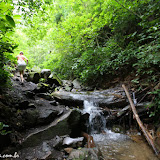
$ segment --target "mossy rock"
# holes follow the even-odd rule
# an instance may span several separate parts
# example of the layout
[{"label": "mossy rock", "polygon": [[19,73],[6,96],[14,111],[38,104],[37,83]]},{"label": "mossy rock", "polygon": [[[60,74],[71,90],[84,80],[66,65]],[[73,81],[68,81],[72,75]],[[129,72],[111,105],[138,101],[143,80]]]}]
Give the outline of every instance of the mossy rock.
[{"label": "mossy rock", "polygon": [[63,85],[63,83],[62,81],[56,74],[52,73],[51,74],[48,78],[48,83],[51,85],[56,84],[54,85],[61,86]]},{"label": "mossy rock", "polygon": [[38,83],[36,91],[37,92],[41,93],[40,92],[42,93],[47,92],[50,88],[49,84],[43,83]]},{"label": "mossy rock", "polygon": [[41,76],[41,78],[48,79],[49,75],[50,77],[51,71],[50,69],[42,69],[40,74]]},{"label": "mossy rock", "polygon": [[40,78],[40,73],[36,72],[29,72],[29,74],[27,78],[27,81],[31,81],[35,83],[38,83],[41,77]]}]

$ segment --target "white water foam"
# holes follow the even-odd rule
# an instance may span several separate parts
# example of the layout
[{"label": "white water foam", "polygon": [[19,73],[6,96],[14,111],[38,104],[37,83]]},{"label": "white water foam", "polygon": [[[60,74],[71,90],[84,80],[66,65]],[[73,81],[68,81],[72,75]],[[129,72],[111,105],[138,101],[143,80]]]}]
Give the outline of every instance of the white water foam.
[{"label": "white water foam", "polygon": [[102,131],[106,128],[106,120],[101,109],[99,108],[98,103],[92,102],[94,101],[89,101],[85,100],[84,102],[84,106],[83,113],[88,113],[90,115],[89,118],[89,123],[88,127],[90,128],[90,132],[92,133],[96,133]]}]

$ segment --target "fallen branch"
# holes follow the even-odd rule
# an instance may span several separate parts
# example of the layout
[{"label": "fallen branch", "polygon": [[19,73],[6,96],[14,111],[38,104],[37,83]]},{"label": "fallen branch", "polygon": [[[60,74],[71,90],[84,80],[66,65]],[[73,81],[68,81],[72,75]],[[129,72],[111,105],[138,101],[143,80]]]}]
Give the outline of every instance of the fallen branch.
[{"label": "fallen branch", "polygon": [[84,138],[86,138],[87,142],[87,148],[94,148],[95,146],[95,144],[92,136],[84,132],[81,133]]},{"label": "fallen branch", "polygon": [[152,137],[143,125],[143,124],[140,119],[138,115],[134,104],[132,100],[128,91],[128,90],[124,84],[122,86],[125,92],[128,99],[133,113],[135,118],[136,118],[136,120],[144,135],[146,139],[149,144],[150,145],[151,145],[156,155],[160,154],[159,153],[156,148],[153,142],[153,139],[150,137]]}]

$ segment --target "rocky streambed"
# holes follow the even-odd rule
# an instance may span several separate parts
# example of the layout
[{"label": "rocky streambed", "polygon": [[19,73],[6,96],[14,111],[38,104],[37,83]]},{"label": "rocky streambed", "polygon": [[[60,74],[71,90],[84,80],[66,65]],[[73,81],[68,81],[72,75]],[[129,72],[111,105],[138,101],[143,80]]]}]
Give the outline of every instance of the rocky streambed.
[{"label": "rocky streambed", "polygon": [[[77,80],[72,81],[62,81],[55,75],[51,74],[50,70],[44,70],[40,73],[34,72],[26,73],[25,78],[26,79],[24,84],[20,84],[18,72],[11,80],[12,82],[12,87],[3,91],[0,96],[0,121],[9,125],[8,131],[12,132],[4,136],[0,135],[1,145],[0,143],[1,154],[14,154],[16,151],[19,156],[19,159],[26,159],[30,160],[37,159],[53,159],[57,160],[72,159],[91,159],[96,160],[111,159],[122,160],[126,155],[126,160],[133,159],[138,160],[137,156],[142,160],[149,159],[156,160],[157,158],[142,137],[142,139],[138,140],[141,135],[140,131],[131,132],[132,126],[135,126],[136,122],[131,118],[132,114],[124,92],[121,87],[116,87],[111,89],[90,91],[91,89],[82,86]],[[149,102],[144,102],[136,105],[139,115],[146,121],[146,104]],[[137,148],[141,143],[144,147],[139,153],[140,148]],[[89,147],[90,143],[93,148]],[[143,153],[144,156],[139,156]],[[145,152],[149,154],[144,154]]]}]

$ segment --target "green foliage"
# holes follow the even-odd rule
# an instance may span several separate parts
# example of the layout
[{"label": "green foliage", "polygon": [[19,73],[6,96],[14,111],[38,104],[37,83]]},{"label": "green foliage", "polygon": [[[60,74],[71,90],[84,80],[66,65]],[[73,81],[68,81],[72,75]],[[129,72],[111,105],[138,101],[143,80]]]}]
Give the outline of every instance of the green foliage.
[{"label": "green foliage", "polygon": [[[72,79],[76,78],[80,80],[85,84],[92,85],[100,85],[104,82],[110,81],[116,77],[124,77],[129,74],[134,73],[135,79],[131,81],[136,84],[140,84],[140,80],[147,77],[147,82],[151,82],[155,83],[159,80],[160,74],[160,9],[160,0],[143,0],[139,1],[123,0],[83,0],[85,1],[77,0],[58,0],[54,1],[50,0],[37,0],[31,1],[25,0],[23,1],[19,0],[15,2],[2,0],[0,7],[0,80],[0,84],[3,85],[6,83],[9,76],[9,67],[7,65],[13,61],[12,52],[16,56],[21,50],[29,60],[28,68],[38,69],[47,68],[55,72],[59,77],[64,78]],[[20,11],[20,16],[12,15],[13,7],[17,8],[16,12]],[[158,98],[154,98],[154,105],[157,106]],[[156,115],[159,107],[156,107],[153,113]],[[159,93],[154,93],[155,97],[158,97]],[[13,35],[13,30],[15,31]]]},{"label": "green foliage", "polygon": [[13,7],[11,4],[11,1],[9,0],[7,3],[2,1],[0,5],[0,85],[1,83],[0,90],[7,82],[8,78],[10,74],[9,71],[10,71],[10,67],[7,66],[10,65],[11,65],[12,61],[14,61],[12,54],[14,49],[16,46],[10,39],[10,38],[12,35],[13,31],[13,27],[15,27],[15,23],[12,17],[12,13]]},{"label": "green foliage", "polygon": [[7,135],[8,133],[12,133],[11,132],[6,130],[5,128],[8,128],[9,126],[4,124],[3,122],[0,122],[0,134],[3,135]]},{"label": "green foliage", "polygon": [[[138,77],[148,76],[148,80],[156,82],[159,76],[160,52],[159,47],[160,27],[160,23],[159,19],[160,15],[160,2],[156,0],[128,1],[124,0],[106,1],[98,0],[78,1],[71,0],[67,1],[63,0],[58,0],[54,1],[46,0],[40,3],[36,0],[37,6],[32,5],[34,13],[31,17],[25,17],[25,21],[17,28],[15,36],[19,45],[18,51],[23,50],[30,59],[30,67],[37,66],[41,68],[48,68],[56,72],[61,78],[78,78],[83,82],[91,85],[97,82],[102,83],[104,76],[110,81],[113,77],[120,76],[124,76],[132,72]],[[26,7],[30,5],[26,0]]]},{"label": "green foliage", "polygon": [[158,89],[154,91],[149,93],[150,94],[153,96],[153,100],[151,105],[148,107],[151,108],[152,111],[149,116],[151,117],[154,116],[156,122],[160,122],[159,116],[160,108],[160,89]]},{"label": "green foliage", "polygon": [[45,83],[46,81],[46,79],[44,78],[40,78],[39,82]]},{"label": "green foliage", "polygon": [[12,27],[15,27],[15,23],[12,17],[8,15],[5,15],[6,20],[7,20]]}]

